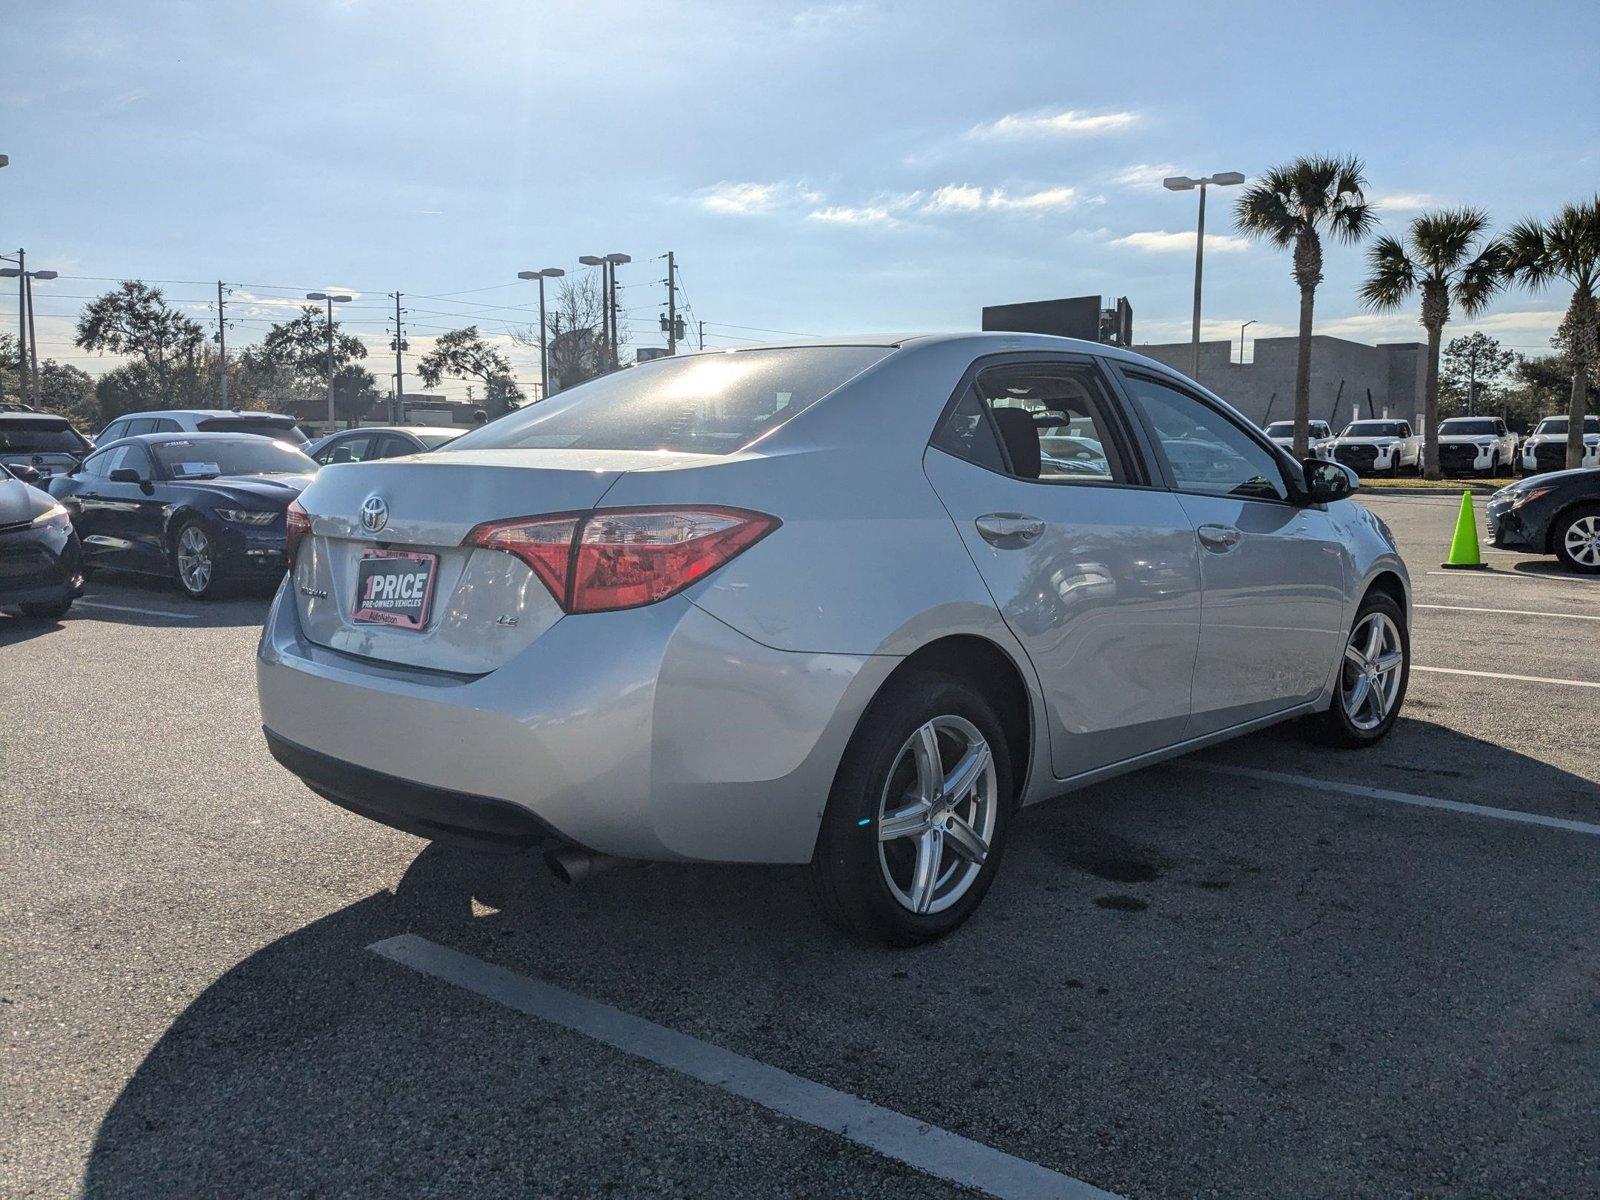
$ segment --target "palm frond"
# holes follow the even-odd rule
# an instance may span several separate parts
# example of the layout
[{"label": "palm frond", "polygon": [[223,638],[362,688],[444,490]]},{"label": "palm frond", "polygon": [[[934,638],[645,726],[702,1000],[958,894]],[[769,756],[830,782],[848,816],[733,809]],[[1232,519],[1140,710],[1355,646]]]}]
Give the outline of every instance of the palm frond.
[{"label": "palm frond", "polygon": [[1552,263],[1548,251],[1544,225],[1536,220],[1530,219],[1517,223],[1500,238],[1504,259],[1504,265],[1509,277],[1526,287],[1537,289],[1549,283],[1553,277]]},{"label": "palm frond", "polygon": [[1474,246],[1489,227],[1489,217],[1483,210],[1460,208],[1423,213],[1413,220],[1407,234],[1411,254],[1421,268],[1436,279],[1447,280],[1471,254]]},{"label": "palm frond", "polygon": [[1291,247],[1304,226],[1293,206],[1292,187],[1280,169],[1275,168],[1247,187],[1236,201],[1234,213],[1235,228],[1249,239],[1268,241],[1281,248]]},{"label": "palm frond", "polygon": [[1360,291],[1361,298],[1368,307],[1376,311],[1396,308],[1415,290],[1418,280],[1418,271],[1402,244],[1397,239],[1386,235],[1378,240],[1369,251],[1369,274]]},{"label": "palm frond", "polygon": [[1482,313],[1490,301],[1505,285],[1507,278],[1505,249],[1500,241],[1491,241],[1477,256],[1462,267],[1455,284],[1455,298],[1465,316],[1474,317]]},{"label": "palm frond", "polygon": [[1356,243],[1372,231],[1378,218],[1364,196],[1366,183],[1362,161],[1354,156],[1311,155],[1271,168],[1241,194],[1235,208],[1235,228],[1248,237],[1265,240],[1285,249],[1291,247],[1303,232],[1324,228],[1337,240]]},{"label": "palm frond", "polygon": [[1552,273],[1581,288],[1593,291],[1600,271],[1600,196],[1588,202],[1569,204],[1543,226],[1545,249]]}]

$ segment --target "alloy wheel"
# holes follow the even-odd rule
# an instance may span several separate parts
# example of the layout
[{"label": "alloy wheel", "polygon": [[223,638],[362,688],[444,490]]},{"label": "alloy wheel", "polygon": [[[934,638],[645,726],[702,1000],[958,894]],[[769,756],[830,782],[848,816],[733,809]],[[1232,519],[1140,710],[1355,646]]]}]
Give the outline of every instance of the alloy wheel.
[{"label": "alloy wheel", "polygon": [[1398,627],[1388,615],[1382,612],[1371,612],[1355,626],[1345,648],[1340,690],[1340,699],[1346,716],[1357,729],[1368,732],[1377,728],[1387,719],[1394,706],[1402,680],[1404,661],[1404,650]]},{"label": "alloy wheel", "polygon": [[1563,544],[1567,554],[1576,562],[1585,567],[1600,568],[1600,515],[1587,515],[1574,520],[1568,525],[1563,538]]},{"label": "alloy wheel", "polygon": [[995,762],[988,742],[972,723],[957,715],[935,717],[916,730],[902,747],[892,767],[880,801],[878,820],[878,858],[883,877],[896,901],[912,913],[937,913],[960,901],[980,874],[996,830],[999,795]]},{"label": "alloy wheel", "polygon": [[178,568],[182,583],[189,592],[197,595],[205,591],[211,580],[213,569],[213,557],[210,539],[199,525],[188,525],[180,535],[177,548]]}]

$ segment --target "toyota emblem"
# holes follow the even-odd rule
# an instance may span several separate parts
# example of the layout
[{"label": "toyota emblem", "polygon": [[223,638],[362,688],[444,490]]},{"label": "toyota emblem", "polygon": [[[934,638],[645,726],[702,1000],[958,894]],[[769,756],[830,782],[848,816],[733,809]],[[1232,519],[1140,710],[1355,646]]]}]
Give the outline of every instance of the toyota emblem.
[{"label": "toyota emblem", "polygon": [[378,494],[368,495],[361,507],[360,514],[362,527],[369,533],[377,533],[385,527],[388,517],[388,511],[386,503]]}]

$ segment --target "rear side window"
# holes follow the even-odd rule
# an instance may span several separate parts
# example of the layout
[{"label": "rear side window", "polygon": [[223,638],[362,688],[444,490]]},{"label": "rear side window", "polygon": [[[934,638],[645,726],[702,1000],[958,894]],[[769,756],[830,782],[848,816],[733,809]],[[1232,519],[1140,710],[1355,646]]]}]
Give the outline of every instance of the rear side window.
[{"label": "rear side window", "polygon": [[732,454],[774,430],[892,352],[891,346],[826,346],[743,351],[661,359],[603,376],[468,433],[452,443],[451,450],[545,448],[663,450],[716,454]]},{"label": "rear side window", "polygon": [[1118,451],[1108,412],[1106,396],[1094,367],[1088,364],[1050,362],[1004,364],[981,371],[973,387],[988,405],[1013,476],[1053,483],[1133,483]]},{"label": "rear side window", "polygon": [[37,454],[52,453],[81,453],[87,445],[81,436],[65,421],[10,420],[0,417],[0,451]]}]

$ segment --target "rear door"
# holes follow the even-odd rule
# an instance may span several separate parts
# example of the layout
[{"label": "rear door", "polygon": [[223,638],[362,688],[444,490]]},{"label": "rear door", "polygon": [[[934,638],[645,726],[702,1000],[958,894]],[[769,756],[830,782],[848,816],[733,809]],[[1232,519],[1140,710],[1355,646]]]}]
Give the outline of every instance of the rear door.
[{"label": "rear door", "polygon": [[1059,779],[1074,776],[1180,741],[1189,720],[1191,683],[1200,626],[1199,558],[1192,526],[1178,499],[1150,477],[1138,436],[1092,357],[1021,355],[979,360],[943,417],[924,461],[929,479],[951,516],[1000,611],[1032,660],[1046,697],[1053,769]]},{"label": "rear door", "polygon": [[1204,594],[1191,735],[1197,736],[1291,708],[1320,694],[1341,651],[1347,564],[1341,542],[1325,508],[1293,504],[1280,458],[1244,422],[1166,377],[1120,368],[1122,381],[1157,450],[1162,469],[1194,527]]}]

